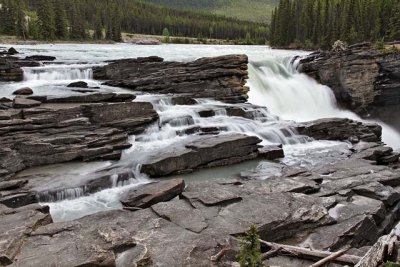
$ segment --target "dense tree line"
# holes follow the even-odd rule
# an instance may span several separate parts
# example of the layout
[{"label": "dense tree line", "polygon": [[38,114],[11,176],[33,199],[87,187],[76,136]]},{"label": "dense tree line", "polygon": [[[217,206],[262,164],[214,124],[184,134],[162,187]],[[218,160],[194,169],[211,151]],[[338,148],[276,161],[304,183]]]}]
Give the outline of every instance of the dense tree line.
[{"label": "dense tree line", "polygon": [[264,43],[268,33],[268,28],[266,24],[238,20],[210,14],[191,11],[173,9],[143,2],[139,0],[0,0],[0,34],[15,35],[25,38],[53,40],[58,39],[62,40],[69,39],[88,39],[86,38],[121,40],[121,32],[160,35],[167,29],[170,36],[224,39],[236,40],[240,39],[258,43]]},{"label": "dense tree line", "polygon": [[400,40],[400,0],[281,0],[278,7],[274,10],[271,25],[271,36],[270,41],[272,45],[279,46],[286,46],[315,48],[317,47],[328,48],[337,40],[345,41],[350,44],[365,41],[387,41]]}]

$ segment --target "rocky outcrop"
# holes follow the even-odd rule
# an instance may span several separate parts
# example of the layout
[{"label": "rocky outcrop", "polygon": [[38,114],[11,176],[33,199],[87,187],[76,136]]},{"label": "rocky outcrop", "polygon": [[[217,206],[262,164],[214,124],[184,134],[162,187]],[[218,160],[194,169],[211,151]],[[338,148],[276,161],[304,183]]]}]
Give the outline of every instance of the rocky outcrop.
[{"label": "rocky outcrop", "polygon": [[356,121],[349,119],[336,118],[330,119],[322,119],[314,121],[302,123],[297,124],[296,128],[299,133],[313,138],[319,140],[328,140],[349,141],[353,143],[358,143],[359,141],[372,142],[377,142],[381,141],[382,127],[377,124],[368,124]]},{"label": "rocky outcrop", "polygon": [[185,183],[183,179],[175,179],[152,183],[141,187],[129,190],[126,195],[122,197],[121,202],[125,207],[142,209],[147,208],[160,202],[165,202],[175,198],[180,195],[183,191],[185,187]]},{"label": "rocky outcrop", "polygon": [[224,134],[203,138],[198,136],[180,145],[174,145],[174,147],[166,147],[163,153],[159,153],[149,158],[150,159],[141,166],[141,171],[153,177],[162,176],[176,173],[189,172],[197,169],[210,167],[230,165],[258,157],[258,150],[261,139],[241,134],[233,134]]},{"label": "rocky outcrop", "polygon": [[121,60],[113,61],[108,66],[94,68],[93,73],[95,79],[108,80],[105,84],[112,86],[124,87],[137,91],[142,91],[156,93],[161,93],[186,94],[195,98],[211,98],[225,102],[234,103],[245,102],[247,98],[248,87],[244,86],[248,75],[247,67],[248,59],[246,55],[231,55],[212,58],[202,58],[189,63],[171,62],[165,62],[162,58],[154,57]]},{"label": "rocky outcrop", "polygon": [[23,79],[23,71],[20,67],[20,66],[4,58],[0,58],[0,81],[7,81],[5,82],[14,81],[22,81]]},{"label": "rocky outcrop", "polygon": [[[129,147],[128,134],[143,131],[144,126],[158,119],[158,115],[150,103],[132,102],[83,104],[71,107],[67,105],[62,105],[55,108],[51,107],[26,108],[26,101],[41,102],[16,97],[14,105],[18,103],[17,109],[8,109],[0,121],[0,141],[2,145],[0,149],[0,180],[28,167],[78,160],[114,160],[120,158],[122,150]],[[23,106],[20,101],[25,101]]]},{"label": "rocky outcrop", "polygon": [[400,111],[400,54],[396,53],[391,53],[375,50],[371,44],[367,43],[365,44],[351,46],[344,51],[338,52],[317,52],[300,61],[299,70],[314,78],[319,82],[332,88],[339,103],[344,106],[353,110],[362,115],[371,115],[379,118],[386,119],[394,125],[400,125],[400,121],[389,118]]}]

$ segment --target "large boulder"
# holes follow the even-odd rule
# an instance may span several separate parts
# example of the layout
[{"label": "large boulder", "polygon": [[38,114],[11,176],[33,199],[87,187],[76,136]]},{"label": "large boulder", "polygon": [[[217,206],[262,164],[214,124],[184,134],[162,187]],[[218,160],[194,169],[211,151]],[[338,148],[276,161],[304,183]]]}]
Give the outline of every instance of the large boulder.
[{"label": "large boulder", "polygon": [[191,97],[198,98],[213,98],[222,101],[231,103],[246,102],[248,89],[245,85],[248,74],[247,68],[248,58],[244,55],[229,55],[212,58],[202,58],[189,63],[171,62],[164,62],[162,58],[156,57],[116,60],[105,66],[94,68],[93,73],[95,79],[107,80],[106,85],[128,88],[137,91],[142,91],[169,94],[185,94]]},{"label": "large boulder", "polygon": [[125,196],[121,199],[121,203],[126,207],[141,208],[147,208],[151,206],[160,202],[165,202],[170,200],[178,196],[184,191],[185,185],[183,179],[172,179],[174,180],[169,180],[152,183],[129,190]]},{"label": "large boulder", "polygon": [[20,89],[19,89],[13,92],[14,95],[29,95],[33,94],[33,90],[31,88],[25,87]]},{"label": "large boulder", "polygon": [[79,82],[74,82],[69,84],[68,86],[67,84],[67,87],[74,88],[88,88],[88,84],[86,82],[82,81],[77,81]]}]

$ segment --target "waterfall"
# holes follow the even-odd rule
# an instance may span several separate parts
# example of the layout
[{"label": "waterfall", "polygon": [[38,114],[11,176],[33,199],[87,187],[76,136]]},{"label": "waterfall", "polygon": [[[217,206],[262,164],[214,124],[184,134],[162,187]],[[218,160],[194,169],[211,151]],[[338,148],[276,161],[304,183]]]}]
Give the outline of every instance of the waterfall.
[{"label": "waterfall", "polygon": [[92,67],[82,66],[61,65],[59,66],[50,66],[35,68],[24,68],[24,81],[40,80],[48,81],[57,81],[80,80],[90,80],[92,77]]},{"label": "waterfall", "polygon": [[351,111],[340,109],[337,104],[334,94],[330,88],[320,84],[313,79],[304,74],[300,73],[296,70],[296,61],[293,65],[291,58],[287,57],[282,59],[270,59],[267,61],[252,61],[249,65],[249,77],[248,86],[250,87],[249,98],[249,102],[258,105],[267,107],[271,113],[278,115],[281,119],[298,121],[298,122],[315,120],[316,119],[340,117],[363,121],[367,123],[377,123],[381,125],[383,129],[383,134],[382,138],[385,143],[396,149],[400,148],[400,134],[393,128],[380,121],[368,120],[364,120]]}]

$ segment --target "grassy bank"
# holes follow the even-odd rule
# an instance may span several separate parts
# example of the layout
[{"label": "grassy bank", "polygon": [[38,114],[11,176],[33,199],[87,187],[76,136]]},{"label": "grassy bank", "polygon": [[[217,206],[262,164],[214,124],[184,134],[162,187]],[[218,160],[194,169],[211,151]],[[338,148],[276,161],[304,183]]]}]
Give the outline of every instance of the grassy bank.
[{"label": "grassy bank", "polygon": [[[245,40],[224,40],[220,39],[200,38],[181,37],[171,36],[167,37],[159,35],[148,35],[138,34],[122,33],[122,39],[124,43],[140,44],[145,45],[168,44],[196,44],[219,45],[257,45]],[[81,40],[55,40],[51,41],[39,40],[26,40],[19,38],[15,36],[8,36],[0,35],[0,44],[19,45],[24,45],[51,44],[79,43],[92,44],[112,44],[116,42],[107,40],[95,40],[91,39]]]}]

